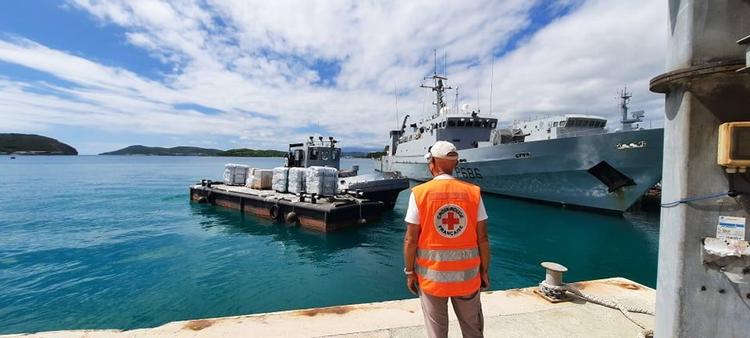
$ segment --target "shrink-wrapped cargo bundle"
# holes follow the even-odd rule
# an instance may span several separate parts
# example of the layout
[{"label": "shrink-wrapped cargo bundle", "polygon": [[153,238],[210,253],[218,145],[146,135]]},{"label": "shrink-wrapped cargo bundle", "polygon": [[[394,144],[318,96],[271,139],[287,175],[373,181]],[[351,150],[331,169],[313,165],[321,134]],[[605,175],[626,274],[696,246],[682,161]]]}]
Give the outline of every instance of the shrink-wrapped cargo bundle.
[{"label": "shrink-wrapped cargo bundle", "polygon": [[282,193],[287,192],[288,180],[289,168],[283,167],[278,167],[273,169],[272,186],[273,190],[277,191]]},{"label": "shrink-wrapped cargo bundle", "polygon": [[306,192],[312,194],[317,194],[321,196],[333,196],[336,192],[338,180],[338,171],[336,168],[312,166],[312,167],[307,168],[307,171],[305,180]]},{"label": "shrink-wrapped cargo bundle", "polygon": [[244,165],[230,163],[225,165],[224,176],[224,183],[227,185],[241,185],[245,184],[247,178],[248,170],[248,166]]},{"label": "shrink-wrapped cargo bundle", "polygon": [[287,185],[287,191],[291,193],[297,194],[305,192],[305,184],[306,168],[300,168],[292,167],[294,168],[289,168]]},{"label": "shrink-wrapped cargo bundle", "polygon": [[271,189],[272,185],[273,171],[268,169],[252,169],[245,186],[255,189],[262,190]]},{"label": "shrink-wrapped cargo bundle", "polygon": [[252,185],[253,179],[253,174],[256,169],[257,171],[257,168],[248,168],[247,171],[247,175],[243,184],[244,185],[248,187],[249,187]]}]

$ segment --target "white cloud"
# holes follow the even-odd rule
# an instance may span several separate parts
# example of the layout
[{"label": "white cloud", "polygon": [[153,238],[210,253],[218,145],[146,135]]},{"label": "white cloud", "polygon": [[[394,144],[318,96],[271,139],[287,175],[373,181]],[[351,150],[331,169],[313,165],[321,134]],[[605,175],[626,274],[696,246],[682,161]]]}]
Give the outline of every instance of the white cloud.
[{"label": "white cloud", "polygon": [[[399,110],[415,116],[427,109],[432,98],[417,88],[420,79],[432,70],[432,48],[446,51],[449,61],[448,72],[453,84],[461,87],[461,97],[488,110],[491,54],[506,44],[512,35],[530,24],[533,1],[412,1],[404,2],[185,0],[171,2],[74,0],[70,7],[87,12],[102,23],[124,27],[126,42],[144,49],[174,69],[158,81],[125,69],[108,66],[65,51],[52,49],[23,38],[0,39],[0,60],[41,71],[71,83],[70,87],[0,77],[0,116],[4,122],[0,129],[18,131],[37,126],[69,125],[104,130],[127,130],[166,135],[191,135],[222,136],[247,147],[278,147],[307,135],[293,129],[315,124],[332,131],[349,146],[380,146],[395,123],[394,86],[399,87]],[[633,108],[649,108],[651,118],[661,117],[661,97],[647,92],[648,79],[661,72],[666,41],[666,6],[653,0],[623,2],[590,1],[524,40],[517,49],[495,60],[493,110],[505,121],[533,113],[556,112],[584,112],[616,117],[614,95],[621,86],[628,85],[635,93]],[[321,85],[315,62],[335,63],[341,68],[333,84]],[[219,115],[174,109],[174,104],[193,103],[220,110]],[[271,120],[248,112],[277,117]],[[558,8],[574,1],[558,1]]]},{"label": "white cloud", "polygon": [[509,117],[520,117],[529,112],[584,112],[615,117],[617,113],[617,101],[613,98],[624,85],[634,92],[632,107],[636,109],[647,108],[650,112],[647,118],[660,119],[663,115],[663,96],[648,92],[649,79],[663,72],[667,34],[666,17],[666,6],[660,2],[644,1],[640,4],[629,2],[598,1],[587,3],[579,10],[542,29],[524,45],[495,63],[494,111],[506,112]]}]

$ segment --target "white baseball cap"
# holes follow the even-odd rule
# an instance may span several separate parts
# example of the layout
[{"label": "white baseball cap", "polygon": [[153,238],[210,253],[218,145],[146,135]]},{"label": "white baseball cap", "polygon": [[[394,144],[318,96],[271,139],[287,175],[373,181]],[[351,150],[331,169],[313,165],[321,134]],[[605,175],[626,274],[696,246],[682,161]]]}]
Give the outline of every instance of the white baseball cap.
[{"label": "white baseball cap", "polygon": [[431,146],[428,153],[424,155],[425,159],[437,158],[453,160],[458,160],[458,153],[456,147],[452,143],[445,141],[438,141],[432,146]]}]

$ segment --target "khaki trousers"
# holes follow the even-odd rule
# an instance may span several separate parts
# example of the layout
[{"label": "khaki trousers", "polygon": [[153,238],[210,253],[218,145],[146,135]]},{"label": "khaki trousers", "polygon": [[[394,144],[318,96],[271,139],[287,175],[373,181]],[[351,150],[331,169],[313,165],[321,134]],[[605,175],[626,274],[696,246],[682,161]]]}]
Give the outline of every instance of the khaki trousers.
[{"label": "khaki trousers", "polygon": [[438,297],[430,295],[420,291],[419,293],[421,305],[425,320],[427,335],[431,338],[446,338],[448,334],[448,308],[447,304],[448,298],[450,298],[452,304],[460,326],[463,337],[483,337],[483,333],[484,323],[479,291],[471,295],[461,297]]}]

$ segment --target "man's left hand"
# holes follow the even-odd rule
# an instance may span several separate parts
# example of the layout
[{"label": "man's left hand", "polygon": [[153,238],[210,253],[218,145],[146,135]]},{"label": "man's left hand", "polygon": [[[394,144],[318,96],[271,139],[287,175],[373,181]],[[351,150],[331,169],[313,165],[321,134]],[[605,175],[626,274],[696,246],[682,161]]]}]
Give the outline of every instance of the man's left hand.
[{"label": "man's left hand", "polygon": [[488,290],[490,287],[489,273],[487,272],[482,272],[480,273],[481,283],[481,289],[484,290]]}]

